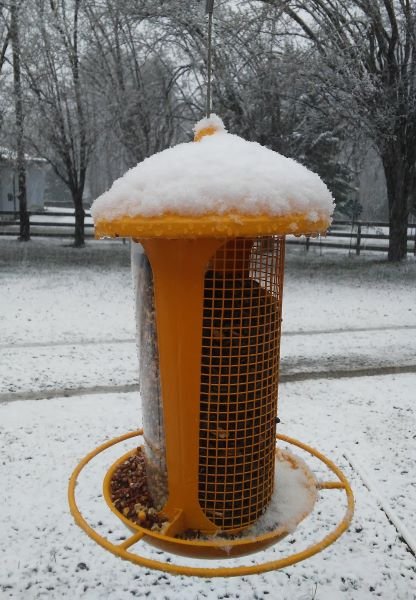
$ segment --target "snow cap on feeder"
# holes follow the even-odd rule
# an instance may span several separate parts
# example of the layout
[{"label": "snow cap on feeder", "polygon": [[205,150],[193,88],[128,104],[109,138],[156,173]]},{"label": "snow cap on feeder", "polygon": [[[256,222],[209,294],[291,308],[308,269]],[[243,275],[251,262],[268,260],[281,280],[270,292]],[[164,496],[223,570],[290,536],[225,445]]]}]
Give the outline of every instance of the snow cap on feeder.
[{"label": "snow cap on feeder", "polygon": [[149,157],[114,182],[111,188],[94,202],[91,210],[95,223],[97,237],[110,236],[134,237],[143,239],[157,237],[180,238],[209,237],[245,237],[277,234],[314,235],[325,232],[330,224],[334,206],[333,197],[319,176],[294,160],[281,155],[255,142],[250,142],[227,132],[221,119],[216,114],[201,120],[194,128],[196,142],[182,143]]}]

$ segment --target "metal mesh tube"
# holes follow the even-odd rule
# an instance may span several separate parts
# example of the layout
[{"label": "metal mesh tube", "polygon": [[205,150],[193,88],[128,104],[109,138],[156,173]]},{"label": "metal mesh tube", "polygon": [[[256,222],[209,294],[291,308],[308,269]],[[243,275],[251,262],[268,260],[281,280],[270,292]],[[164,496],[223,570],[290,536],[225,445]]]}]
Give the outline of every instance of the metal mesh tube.
[{"label": "metal mesh tube", "polygon": [[236,239],[226,243],[214,256],[205,274],[200,411],[199,486],[199,502],[206,516],[223,530],[245,527],[257,519],[265,510],[273,492],[275,452],[275,430],[277,403],[284,245],[283,238],[266,237],[249,240]]}]

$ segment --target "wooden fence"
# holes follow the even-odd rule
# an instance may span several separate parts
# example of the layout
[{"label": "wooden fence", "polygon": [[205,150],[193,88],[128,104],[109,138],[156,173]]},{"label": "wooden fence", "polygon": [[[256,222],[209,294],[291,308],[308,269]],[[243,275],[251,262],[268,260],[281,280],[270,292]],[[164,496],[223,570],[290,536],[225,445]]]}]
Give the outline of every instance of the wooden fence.
[{"label": "wooden fence", "polygon": [[[310,247],[320,248],[331,248],[347,250],[358,255],[363,251],[387,252],[389,244],[389,223],[378,221],[333,221],[332,225],[325,236],[320,236],[317,238],[296,238],[290,237],[285,241],[289,244],[299,244],[304,245],[307,251]],[[416,255],[416,223],[407,225],[407,252]]]},{"label": "wooden fence", "polygon": [[[359,255],[363,251],[369,251],[388,252],[389,226],[387,222],[349,221],[335,220],[326,235],[315,238],[297,238],[293,236],[287,236],[287,243],[293,245],[304,245],[306,250],[313,248],[322,248],[344,249]],[[31,234],[32,237],[46,237],[71,238],[74,234],[74,211],[34,211],[29,213]],[[19,236],[19,216],[17,212],[0,212],[0,236]],[[416,224],[408,224],[408,253],[416,254]],[[93,223],[90,213],[86,210],[85,225],[85,238],[93,238]]]},{"label": "wooden fence", "polygon": [[[322,248],[346,249],[350,252],[360,255],[361,251],[370,251],[387,252],[389,241],[389,224],[384,222],[354,221],[356,222],[336,220],[332,224],[326,235],[315,238],[294,238],[291,236],[287,238],[287,244],[302,244],[308,251],[311,247]],[[416,255],[416,223],[407,225],[407,252]]]},{"label": "wooden fence", "polygon": [[[30,229],[30,233],[31,237],[43,237],[72,238],[74,235],[74,230],[75,220],[74,211],[52,211],[29,211]],[[0,211],[0,236],[19,236],[19,213],[11,211]],[[93,223],[89,211],[86,211],[85,218],[85,238],[94,238]]]}]

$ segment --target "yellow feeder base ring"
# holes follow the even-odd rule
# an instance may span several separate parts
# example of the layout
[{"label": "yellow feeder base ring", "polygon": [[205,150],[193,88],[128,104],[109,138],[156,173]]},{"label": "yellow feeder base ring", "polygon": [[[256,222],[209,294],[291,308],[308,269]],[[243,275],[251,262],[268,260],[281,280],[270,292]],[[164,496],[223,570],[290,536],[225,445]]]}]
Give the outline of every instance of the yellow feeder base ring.
[{"label": "yellow feeder base ring", "polygon": [[[243,546],[247,543],[252,547],[257,538],[251,538],[217,542],[217,546],[211,542],[207,542],[196,540],[181,540],[152,532],[135,524],[136,532],[120,544],[114,544],[96,532],[86,521],[78,508],[75,498],[75,489],[80,472],[92,459],[105,450],[125,440],[142,435],[143,431],[138,430],[110,440],[98,447],[82,459],[73,472],[69,481],[68,498],[71,512],[77,524],[97,543],[117,556],[141,566],[174,574],[205,577],[218,577],[241,576],[261,573],[286,567],[306,559],[320,552],[337,540],[347,529],[351,521],[354,510],[354,499],[350,484],[340,469],[329,459],[313,448],[297,440],[281,434],[277,435],[277,439],[299,448],[317,458],[327,466],[336,476],[337,480],[333,481],[319,482],[316,487],[321,490],[341,489],[345,491],[347,499],[347,507],[343,518],[333,530],[318,542],[297,553],[275,560],[247,566],[211,568],[201,567],[191,567],[153,560],[130,551],[129,548],[143,539],[178,554],[181,545],[188,546],[188,557],[190,545],[193,549],[213,547],[217,554],[220,545],[234,545]],[[261,549],[283,537],[287,532],[282,532],[281,536],[276,536],[276,531],[259,537],[259,543],[253,551]],[[105,481],[109,482],[109,475],[120,462],[121,458],[108,472]],[[126,519],[122,519],[130,528],[133,523]],[[112,509],[119,518],[121,514],[113,508]],[[242,548],[243,552],[238,554],[247,553],[247,549]],[[201,556],[196,551],[193,556]],[[112,504],[110,499],[109,505],[111,509]],[[130,452],[122,458],[129,456]]]},{"label": "yellow feeder base ring", "polygon": [[[206,537],[190,538],[183,539],[175,537],[180,523],[181,511],[178,511],[174,518],[166,524],[166,528],[161,532],[157,532],[144,528],[137,523],[132,521],[122,514],[115,506],[111,497],[111,481],[116,470],[129,458],[135,454],[136,448],[121,456],[110,468],[104,478],[103,489],[103,495],[111,511],[133,532],[140,531],[144,533],[146,542],[166,552],[191,558],[209,559],[214,558],[234,558],[252,554],[273,545],[288,535],[289,529],[285,523],[267,533],[256,535],[243,535],[243,537],[221,537],[242,533],[251,526],[210,535]],[[301,469],[308,481],[308,490],[312,493],[317,491],[316,479],[305,464],[294,456],[281,451],[280,460],[289,464],[294,470]],[[294,516],[290,523],[290,531],[294,528],[313,511],[315,498],[307,510]]]}]

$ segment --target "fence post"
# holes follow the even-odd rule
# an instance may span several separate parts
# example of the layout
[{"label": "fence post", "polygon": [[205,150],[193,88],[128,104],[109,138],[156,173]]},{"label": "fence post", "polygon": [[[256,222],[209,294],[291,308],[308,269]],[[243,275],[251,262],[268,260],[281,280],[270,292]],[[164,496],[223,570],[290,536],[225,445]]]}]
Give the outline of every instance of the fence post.
[{"label": "fence post", "polygon": [[358,223],[357,228],[357,234],[356,251],[356,255],[359,256],[360,254],[361,236],[361,223]]}]

